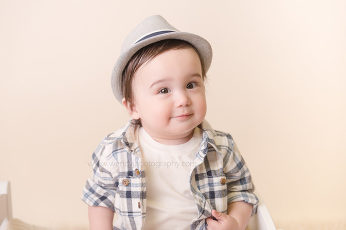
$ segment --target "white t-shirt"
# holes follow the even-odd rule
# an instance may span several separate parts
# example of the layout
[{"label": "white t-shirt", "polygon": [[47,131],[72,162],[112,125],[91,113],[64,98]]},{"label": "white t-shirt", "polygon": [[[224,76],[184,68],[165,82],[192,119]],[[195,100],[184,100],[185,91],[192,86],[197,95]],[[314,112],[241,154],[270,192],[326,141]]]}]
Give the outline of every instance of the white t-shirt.
[{"label": "white t-shirt", "polygon": [[198,128],[195,129],[193,137],[187,143],[176,145],[165,145],[156,141],[141,127],[139,131],[139,140],[140,146],[143,156],[143,162],[146,172],[147,205],[145,222],[142,229],[147,230],[159,229],[172,230],[176,229],[183,230],[189,230],[193,219],[197,217],[198,211],[190,190],[190,176],[193,166],[193,162],[196,154],[199,149],[202,138],[202,131]]}]

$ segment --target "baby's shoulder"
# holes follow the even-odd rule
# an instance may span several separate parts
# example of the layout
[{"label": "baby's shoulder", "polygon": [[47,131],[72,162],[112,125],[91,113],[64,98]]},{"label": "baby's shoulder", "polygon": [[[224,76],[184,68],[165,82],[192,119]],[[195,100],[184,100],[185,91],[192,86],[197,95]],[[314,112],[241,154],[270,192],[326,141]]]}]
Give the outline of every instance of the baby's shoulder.
[{"label": "baby's shoulder", "polygon": [[102,157],[106,157],[113,153],[116,149],[122,148],[123,144],[122,140],[123,138],[124,132],[124,128],[122,128],[115,131],[113,131],[105,136],[104,137],[99,143],[96,148],[94,152],[97,156]]},{"label": "baby's shoulder", "polygon": [[113,131],[105,136],[101,142],[103,144],[113,144],[115,142],[121,141],[122,137],[123,139],[124,132],[124,128],[123,128]]},{"label": "baby's shoulder", "polygon": [[214,134],[213,138],[216,145],[227,146],[233,146],[234,141],[233,138],[230,133],[222,131],[216,130],[214,130]]},{"label": "baby's shoulder", "polygon": [[214,129],[205,119],[202,124],[202,128],[207,134],[209,138],[213,141],[215,145],[219,146],[220,145],[222,146],[231,144],[232,146],[233,142],[233,139],[230,133]]}]

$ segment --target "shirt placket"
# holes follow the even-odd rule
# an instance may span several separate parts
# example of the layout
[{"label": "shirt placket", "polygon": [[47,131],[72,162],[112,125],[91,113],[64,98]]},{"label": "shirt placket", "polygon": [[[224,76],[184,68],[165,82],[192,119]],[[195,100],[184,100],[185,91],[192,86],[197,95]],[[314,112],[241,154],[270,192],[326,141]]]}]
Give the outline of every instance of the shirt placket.
[{"label": "shirt placket", "polygon": [[193,168],[190,173],[190,182],[191,192],[195,200],[197,206],[199,206],[198,211],[198,216],[196,220],[194,221],[199,221],[203,220],[211,215],[212,208],[209,202],[199,190],[197,184],[197,183],[194,177],[196,169],[199,165],[203,163],[204,159],[208,152],[208,147],[209,139],[206,133],[207,132],[203,132],[202,142],[200,151],[197,153],[194,161],[194,165]]},{"label": "shirt placket", "polygon": [[[142,164],[141,154],[139,146],[135,143],[138,143],[138,136],[136,132],[132,132],[128,136],[124,138],[123,142],[127,146],[127,150],[131,155],[131,162],[128,162],[132,165],[127,169],[132,171],[132,177],[139,180],[140,192],[140,196],[137,202],[132,202],[132,210],[140,210],[141,215],[136,218],[128,216],[128,220],[131,225],[131,229],[140,229],[142,228],[145,219],[146,207],[146,198],[145,173],[144,168]],[[125,181],[123,182],[129,186],[134,186]],[[136,188],[131,187],[131,191]],[[132,225],[135,224],[135,228]]]}]

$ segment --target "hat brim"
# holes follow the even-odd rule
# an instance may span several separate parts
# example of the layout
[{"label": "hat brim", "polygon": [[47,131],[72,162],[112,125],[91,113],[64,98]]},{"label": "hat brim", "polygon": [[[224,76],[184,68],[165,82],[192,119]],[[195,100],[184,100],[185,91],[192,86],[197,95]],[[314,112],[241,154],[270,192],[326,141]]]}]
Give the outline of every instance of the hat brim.
[{"label": "hat brim", "polygon": [[121,102],[123,97],[121,90],[121,83],[122,73],[124,69],[128,62],[135,53],[142,48],[150,44],[163,40],[172,39],[176,39],[185,41],[191,44],[197,49],[199,53],[205,68],[205,73],[207,72],[210,66],[212,58],[212,49],[210,43],[205,39],[197,35],[190,33],[176,31],[178,32],[173,32],[164,34],[147,39],[142,41],[135,44],[129,49],[121,54],[114,66],[111,77],[111,82],[113,93],[118,101]]}]

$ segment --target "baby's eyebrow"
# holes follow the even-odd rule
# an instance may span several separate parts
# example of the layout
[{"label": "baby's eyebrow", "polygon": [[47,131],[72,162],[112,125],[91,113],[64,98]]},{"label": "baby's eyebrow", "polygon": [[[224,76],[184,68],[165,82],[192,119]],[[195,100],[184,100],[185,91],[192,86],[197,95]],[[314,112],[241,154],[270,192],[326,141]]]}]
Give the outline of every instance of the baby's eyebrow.
[{"label": "baby's eyebrow", "polygon": [[189,76],[193,77],[197,77],[201,78],[201,75],[199,73],[196,73],[192,74]]},{"label": "baby's eyebrow", "polygon": [[[161,79],[160,79],[154,82],[150,85],[150,89],[151,88],[157,84],[164,82],[168,82],[173,80],[170,78],[163,78]],[[198,73],[192,73],[194,74],[190,74],[186,76],[186,78],[190,77],[191,78],[202,78],[200,74]]]},{"label": "baby's eyebrow", "polygon": [[162,78],[164,79],[160,79],[154,82],[150,85],[150,89],[151,88],[155,85],[163,82],[171,81],[171,79]]}]

